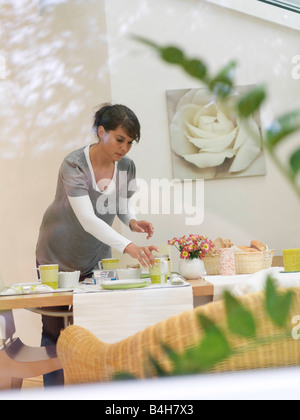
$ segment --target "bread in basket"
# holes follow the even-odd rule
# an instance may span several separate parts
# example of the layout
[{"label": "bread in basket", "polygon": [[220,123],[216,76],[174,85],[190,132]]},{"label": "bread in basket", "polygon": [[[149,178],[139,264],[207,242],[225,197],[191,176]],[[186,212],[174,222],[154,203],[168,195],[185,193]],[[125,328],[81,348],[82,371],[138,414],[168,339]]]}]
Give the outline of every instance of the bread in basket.
[{"label": "bread in basket", "polygon": [[207,275],[220,275],[220,258],[218,252],[220,248],[233,248],[235,252],[236,274],[251,274],[271,267],[272,265],[274,254],[274,250],[270,250],[266,245],[259,241],[251,241],[250,246],[236,246],[228,239],[223,240],[219,238],[214,242],[217,253],[212,256],[207,256],[204,260]]}]

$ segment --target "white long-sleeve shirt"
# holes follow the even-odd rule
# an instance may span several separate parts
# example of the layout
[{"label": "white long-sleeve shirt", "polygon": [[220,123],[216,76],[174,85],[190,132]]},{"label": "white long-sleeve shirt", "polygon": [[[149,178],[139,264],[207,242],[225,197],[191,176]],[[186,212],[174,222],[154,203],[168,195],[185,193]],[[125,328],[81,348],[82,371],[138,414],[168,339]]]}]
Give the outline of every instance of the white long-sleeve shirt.
[{"label": "white long-sleeve shirt", "polygon": [[101,259],[111,257],[111,247],[122,253],[131,241],[119,234],[111,227],[116,215],[128,226],[131,219],[136,219],[136,216],[129,207],[129,200],[135,192],[135,166],[132,160],[126,157],[116,164],[113,178],[106,191],[101,191],[97,185],[89,157],[89,147],[80,149],[67,156],[60,169],[55,199],[46,212],[43,218],[36,250],[36,256],[39,264],[45,264],[58,263],[62,271],[80,270],[83,275],[91,272]]}]

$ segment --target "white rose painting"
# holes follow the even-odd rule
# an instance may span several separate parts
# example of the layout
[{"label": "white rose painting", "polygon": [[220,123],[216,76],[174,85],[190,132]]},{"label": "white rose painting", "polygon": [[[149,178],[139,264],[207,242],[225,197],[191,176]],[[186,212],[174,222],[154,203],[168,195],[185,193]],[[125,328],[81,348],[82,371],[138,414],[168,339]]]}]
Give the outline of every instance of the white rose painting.
[{"label": "white rose painting", "polygon": [[[261,131],[259,115],[247,120],[248,128],[231,110],[235,100],[248,87],[237,87],[226,105],[217,100],[207,89],[175,90],[167,90],[167,97],[170,127],[171,146],[173,153],[173,177],[179,179],[216,179],[266,175],[266,169],[265,158],[261,138]],[[254,131],[255,137],[249,133]]]}]

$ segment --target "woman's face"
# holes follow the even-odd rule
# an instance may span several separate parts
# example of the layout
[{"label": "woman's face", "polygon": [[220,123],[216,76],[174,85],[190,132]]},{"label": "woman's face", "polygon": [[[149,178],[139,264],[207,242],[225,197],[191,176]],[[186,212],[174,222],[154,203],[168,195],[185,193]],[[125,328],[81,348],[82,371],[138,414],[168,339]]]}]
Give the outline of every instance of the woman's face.
[{"label": "woman's face", "polygon": [[100,142],[104,152],[114,161],[120,161],[130,150],[133,144],[134,140],[130,138],[120,125],[116,130],[106,131],[103,126],[100,126],[98,130],[98,135],[100,139]]}]

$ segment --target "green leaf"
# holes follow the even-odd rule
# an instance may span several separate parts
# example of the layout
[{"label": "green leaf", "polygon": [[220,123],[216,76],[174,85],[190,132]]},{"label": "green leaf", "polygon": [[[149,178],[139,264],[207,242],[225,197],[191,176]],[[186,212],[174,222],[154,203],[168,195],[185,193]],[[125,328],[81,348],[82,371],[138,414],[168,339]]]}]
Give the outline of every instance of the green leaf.
[{"label": "green leaf", "polygon": [[247,118],[254,114],[254,113],[258,111],[262,104],[265,100],[267,95],[266,93],[266,89],[265,85],[261,85],[256,87],[242,96],[237,103],[237,108],[240,116],[244,118]]},{"label": "green leaf", "polygon": [[293,291],[289,291],[282,295],[278,293],[276,289],[275,282],[271,277],[268,277],[266,287],[266,309],[268,314],[274,323],[275,324],[280,327],[284,327],[286,325],[288,317],[290,313],[293,301],[294,295]]},{"label": "green leaf", "polygon": [[156,370],[156,374],[161,377],[168,376],[169,374],[155,359],[152,355],[149,356],[150,362],[155,369]]},{"label": "green leaf", "polygon": [[171,362],[173,367],[172,372],[168,374],[159,364],[154,358],[150,356],[150,360],[156,371],[159,376],[176,375],[183,375],[207,372],[208,371],[220,362],[231,355],[231,349],[224,335],[215,324],[203,315],[199,315],[199,321],[204,331],[204,337],[197,346],[186,350],[182,353],[177,353],[164,344],[160,344]]},{"label": "green leaf", "polygon": [[119,372],[114,375],[113,380],[136,380],[137,378],[133,375],[129,373],[125,372]]},{"label": "green leaf", "polygon": [[232,90],[232,86],[231,84],[223,83],[219,83],[221,82],[217,83],[212,87],[211,85],[211,89],[214,94],[219,98],[221,99],[225,99],[231,94]]},{"label": "green leaf", "polygon": [[136,41],[149,46],[153,48],[158,51],[161,51],[161,47],[157,44],[150,40],[143,37],[138,36],[134,35],[131,35],[131,38]]},{"label": "green leaf", "polygon": [[300,170],[300,149],[293,153],[293,154],[290,159],[290,164],[292,171],[292,175],[295,177],[297,175]]},{"label": "green leaf", "polygon": [[232,354],[232,351],[224,335],[215,324],[203,315],[198,316],[201,325],[204,330],[204,337],[197,346],[189,349],[181,353],[177,353],[164,344],[161,344],[163,349],[173,365],[172,373],[167,373],[154,358],[150,356],[150,361],[155,368],[156,371],[159,376],[176,375],[183,375],[207,372],[216,365]]},{"label": "green leaf", "polygon": [[274,147],[282,140],[287,136],[294,133],[300,129],[300,112],[299,110],[284,115],[275,120],[268,129],[266,133],[266,143],[268,147]]},{"label": "green leaf", "polygon": [[162,48],[161,48],[160,52],[163,59],[165,61],[171,64],[181,64],[183,65],[185,58],[184,54],[181,50],[176,47],[172,46],[168,46],[170,47]]},{"label": "green leaf", "polygon": [[205,336],[198,347],[197,352],[199,360],[198,362],[199,372],[208,370],[212,368],[219,363],[231,355],[232,351],[230,346],[225,336],[220,329],[216,326],[214,322],[202,315],[198,316],[201,325],[205,332]]},{"label": "green leaf", "polygon": [[182,353],[178,353],[163,345],[163,348],[172,363],[173,367],[172,371],[172,375],[184,375],[198,373],[200,372],[199,365],[199,357],[197,349],[189,349]]},{"label": "green leaf", "polygon": [[185,56],[183,51],[178,48],[174,46],[172,46],[162,47],[150,40],[139,36],[134,36],[133,34],[132,39],[139,42],[151,47],[157,51],[161,56],[163,60],[171,64],[176,64],[183,65],[185,60]]},{"label": "green leaf", "polygon": [[233,84],[234,78],[236,73],[237,63],[236,61],[232,61],[226,65],[218,74],[212,82],[212,83],[217,82],[232,84]]},{"label": "green leaf", "polygon": [[213,80],[211,80],[209,84],[210,90],[214,92],[217,96],[221,98],[225,98],[230,95],[233,85],[236,72],[237,62],[233,61],[230,62],[230,63],[223,68]]},{"label": "green leaf", "polygon": [[228,292],[225,292],[224,299],[225,297],[225,304],[227,316],[227,320],[228,326],[231,332],[240,336],[247,338],[251,338],[256,336],[256,324],[254,319],[250,311],[243,307],[241,303]]},{"label": "green leaf", "polygon": [[207,69],[205,65],[202,61],[195,59],[191,60],[187,60],[183,63],[183,67],[186,72],[190,75],[200,80],[204,80],[207,74]]}]

